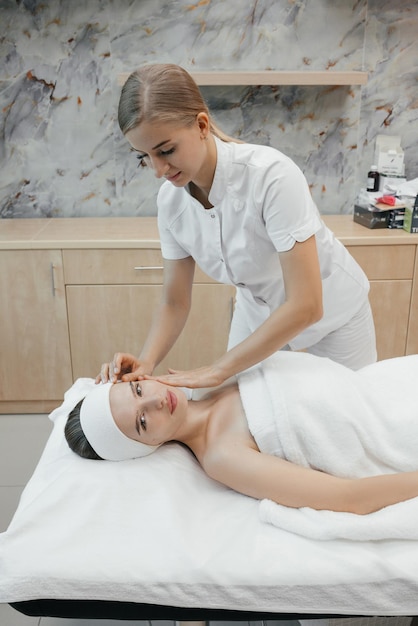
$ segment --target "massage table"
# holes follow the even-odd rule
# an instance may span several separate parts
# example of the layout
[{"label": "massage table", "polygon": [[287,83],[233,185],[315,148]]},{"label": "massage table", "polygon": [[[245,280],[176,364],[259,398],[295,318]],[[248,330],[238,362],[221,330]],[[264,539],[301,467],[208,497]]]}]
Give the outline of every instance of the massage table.
[{"label": "massage table", "polygon": [[68,411],[65,403],[53,413],[53,429],[37,466],[23,492],[16,512],[6,532],[0,534],[0,602],[9,604],[26,615],[112,619],[231,620],[292,619],[357,616],[418,616],[418,541],[404,538],[361,541],[343,539],[315,540],[265,522],[260,517],[260,502],[237,493],[207,477],[189,450],[178,443],[166,444],[148,457],[122,462],[94,461],[80,458],[69,449],[63,433]]}]

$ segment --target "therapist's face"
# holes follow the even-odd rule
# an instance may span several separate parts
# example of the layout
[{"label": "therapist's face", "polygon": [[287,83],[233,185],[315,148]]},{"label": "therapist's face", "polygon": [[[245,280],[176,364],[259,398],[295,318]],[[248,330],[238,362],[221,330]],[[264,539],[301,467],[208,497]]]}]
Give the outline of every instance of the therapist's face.
[{"label": "therapist's face", "polygon": [[212,176],[214,166],[211,162],[208,150],[208,143],[204,138],[207,134],[207,128],[202,129],[197,117],[195,121],[191,126],[181,126],[171,123],[155,123],[143,122],[138,126],[127,132],[126,136],[141,162],[152,168],[157,178],[164,178],[177,187],[183,187],[193,182],[199,185],[204,180]]},{"label": "therapist's face", "polygon": [[179,430],[187,413],[188,402],[184,393],[181,389],[163,384],[153,380],[144,380],[127,383],[115,383],[110,390],[110,406],[113,418],[119,429],[129,438],[153,446],[177,439],[180,435]]}]

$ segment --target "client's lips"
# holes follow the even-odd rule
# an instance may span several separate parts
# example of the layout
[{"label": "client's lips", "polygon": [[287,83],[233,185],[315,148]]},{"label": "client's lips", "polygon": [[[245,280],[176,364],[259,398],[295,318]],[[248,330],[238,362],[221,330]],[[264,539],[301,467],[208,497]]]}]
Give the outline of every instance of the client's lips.
[{"label": "client's lips", "polygon": [[173,392],[169,391],[168,390],[167,396],[168,394],[168,402],[170,413],[171,415],[175,411],[177,404],[177,398],[175,394]]}]

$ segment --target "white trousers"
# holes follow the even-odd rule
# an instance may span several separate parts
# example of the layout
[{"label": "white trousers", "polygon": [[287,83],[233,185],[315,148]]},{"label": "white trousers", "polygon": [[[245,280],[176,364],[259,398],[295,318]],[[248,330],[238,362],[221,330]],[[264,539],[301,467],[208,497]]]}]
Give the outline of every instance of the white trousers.
[{"label": "white trousers", "polygon": [[[355,316],[340,328],[328,334],[316,344],[307,348],[306,352],[331,359],[348,367],[355,370],[375,362],[377,358],[375,331],[373,317],[368,299]],[[252,333],[244,316],[237,306],[232,320],[228,344],[228,350],[242,341]]]}]

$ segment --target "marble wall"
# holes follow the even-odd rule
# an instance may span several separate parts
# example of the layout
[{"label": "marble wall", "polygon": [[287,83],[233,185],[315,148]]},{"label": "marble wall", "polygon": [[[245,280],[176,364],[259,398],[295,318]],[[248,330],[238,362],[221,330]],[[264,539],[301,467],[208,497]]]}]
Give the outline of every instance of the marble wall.
[{"label": "marble wall", "polygon": [[292,157],[304,171],[321,213],[350,213],[359,188],[365,184],[366,173],[373,159],[376,134],[400,134],[405,155],[407,178],[418,177],[418,3],[413,0],[71,0],[0,0],[0,214],[1,218],[155,215],[155,195],[160,184],[146,168],[138,168],[117,125],[118,75],[146,62],[175,62],[190,70],[366,70],[370,77],[366,86],[288,86],[206,87],[202,89],[218,124],[227,132],[249,141],[273,145]]}]

